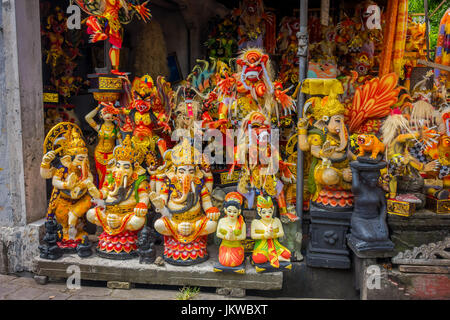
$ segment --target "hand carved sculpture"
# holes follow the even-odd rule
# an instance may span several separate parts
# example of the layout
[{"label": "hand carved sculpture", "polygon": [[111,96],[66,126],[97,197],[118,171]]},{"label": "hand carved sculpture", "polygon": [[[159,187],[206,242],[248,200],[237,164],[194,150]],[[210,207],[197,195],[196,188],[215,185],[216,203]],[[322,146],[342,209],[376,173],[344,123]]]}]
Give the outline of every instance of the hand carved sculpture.
[{"label": "hand carved sculpture", "polygon": [[129,134],[124,140],[121,146],[116,147],[109,175],[107,176],[102,189],[93,191],[98,206],[89,210],[87,214],[87,219],[92,223],[102,227],[103,231],[99,238],[99,243],[97,248],[97,252],[100,256],[111,259],[129,259],[136,256],[137,243],[137,234],[145,225],[149,201],[149,186],[145,171],[136,161],[139,156],[137,152],[132,145]]},{"label": "hand carved sculpture", "polygon": [[150,197],[157,211],[162,213],[163,217],[155,221],[155,230],[164,236],[164,258],[166,262],[176,265],[190,265],[200,263],[208,259],[206,244],[206,236],[216,231],[217,223],[220,213],[218,209],[212,205],[208,183],[212,177],[209,167],[204,158],[201,164],[196,164],[195,159],[202,159],[197,150],[192,146],[188,137],[184,139],[170,151],[170,160],[167,164],[165,173],[162,177],[164,181],[159,195],[153,192]]}]

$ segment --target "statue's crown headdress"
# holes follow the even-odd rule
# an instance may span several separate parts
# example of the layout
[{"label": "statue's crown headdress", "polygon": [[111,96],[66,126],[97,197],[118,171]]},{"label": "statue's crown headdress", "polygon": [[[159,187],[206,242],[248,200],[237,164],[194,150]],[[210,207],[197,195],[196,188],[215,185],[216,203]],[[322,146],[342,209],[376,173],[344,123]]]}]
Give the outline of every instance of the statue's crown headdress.
[{"label": "statue's crown headdress", "polygon": [[136,162],[139,157],[139,152],[133,147],[130,136],[128,134],[122,143],[122,145],[118,146],[114,149],[114,158],[118,161],[128,161],[132,163]]},{"label": "statue's crown headdress", "polygon": [[273,206],[272,198],[270,196],[264,197],[266,196],[259,195],[257,198],[257,208],[272,208]]},{"label": "statue's crown headdress", "polygon": [[80,133],[75,129],[77,128],[73,128],[69,130],[68,130],[64,137],[65,138],[63,144],[62,142],[63,147],[63,151],[64,155],[67,155],[74,156],[78,154],[87,154],[88,152],[86,145]]},{"label": "statue's crown headdress", "polygon": [[236,192],[231,192],[227,194],[225,198],[225,202],[236,202],[242,205],[243,201],[243,197],[240,193]]}]

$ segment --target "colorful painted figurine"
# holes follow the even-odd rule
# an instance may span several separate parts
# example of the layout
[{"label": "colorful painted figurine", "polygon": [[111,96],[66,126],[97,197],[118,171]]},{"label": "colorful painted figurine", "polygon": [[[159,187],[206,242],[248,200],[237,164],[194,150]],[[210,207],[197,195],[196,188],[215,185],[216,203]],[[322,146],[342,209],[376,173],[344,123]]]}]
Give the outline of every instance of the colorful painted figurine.
[{"label": "colorful painted figurine", "polygon": [[130,136],[126,136],[122,144],[114,149],[112,167],[106,178],[101,190],[96,190],[97,195],[95,198],[98,205],[88,211],[87,218],[90,222],[103,228],[103,232],[99,237],[99,241],[97,249],[97,254],[105,258],[112,259],[130,259],[137,255],[136,251],[137,247],[138,233],[145,225],[149,202],[149,187],[148,180],[144,169],[135,161],[139,156],[135,148],[132,146]]},{"label": "colorful painted figurine", "polygon": [[122,24],[128,24],[137,12],[139,18],[146,22],[151,18],[150,12],[146,5],[148,1],[140,5],[139,2],[126,0],[76,0],[76,2],[84,11],[90,15],[86,22],[88,27],[87,31],[90,35],[90,42],[94,43],[101,41],[108,40],[112,47],[109,52],[113,73],[117,73],[119,68],[120,58],[120,50],[122,46],[123,38],[123,29]]},{"label": "colorful painted figurine", "polygon": [[358,156],[361,157],[365,156],[366,153],[370,153],[370,158],[373,159],[377,159],[377,157],[380,153],[382,154],[385,150],[385,145],[381,142],[379,140],[375,135],[359,135],[357,139],[357,143],[359,147],[359,152]]},{"label": "colorful painted figurine", "polygon": [[[44,154],[40,171],[42,177],[46,179],[52,179],[53,189],[49,203],[47,215],[47,219],[55,218],[58,223],[62,226],[62,240],[58,242],[58,246],[69,251],[74,251],[81,242],[83,237],[87,234],[84,228],[84,221],[85,215],[91,206],[91,197],[90,193],[95,189],[93,182],[93,177],[89,170],[88,151],[82,137],[81,129],[77,126],[71,123],[60,123],[53,128],[48,134],[44,143]],[[57,157],[58,153],[62,156]]]},{"label": "colorful painted figurine", "polygon": [[132,98],[130,102],[130,110],[127,110],[127,118],[130,119],[132,128],[132,144],[136,147],[140,154],[138,161],[141,165],[149,155],[159,164],[161,164],[163,155],[167,149],[165,140],[160,137],[169,138],[164,134],[171,131],[169,124],[170,117],[173,107],[173,102],[174,94],[170,84],[162,77],[158,77],[155,84],[153,80],[148,74],[142,77],[138,77],[133,81],[131,90]]},{"label": "colorful painted figurine", "polygon": [[270,119],[275,116],[278,121],[281,116],[291,114],[295,109],[294,100],[286,94],[281,83],[273,80],[274,75],[269,57],[263,50],[256,48],[251,48],[244,51],[237,60],[238,69],[236,74],[232,77],[227,77],[217,83],[218,89],[214,91],[219,105],[218,111],[220,124],[226,123],[231,119],[233,123],[236,121],[241,121],[250,113],[254,111],[263,112]]},{"label": "colorful painted figurine", "polygon": [[252,112],[243,120],[240,129],[237,142],[238,144],[235,151],[235,161],[229,173],[233,173],[235,166],[241,166],[242,168],[238,185],[237,190],[247,198],[249,208],[253,207],[255,196],[259,194],[269,195],[277,199],[278,204],[280,211],[280,215],[293,222],[299,219],[295,211],[288,211],[285,194],[283,187],[283,182],[287,184],[295,182],[295,177],[289,169],[291,164],[284,162],[279,152],[271,139],[271,127],[269,121],[263,113],[257,112]]},{"label": "colorful painted figurine", "polygon": [[255,266],[257,272],[266,272],[284,270],[289,270],[293,267],[290,261],[291,255],[290,251],[279,243],[278,239],[284,236],[283,228],[280,220],[274,216],[273,218],[274,210],[273,202],[271,197],[258,196],[257,201],[257,212],[261,219],[256,219],[252,221],[251,228],[251,236],[255,241],[255,243],[251,259],[252,262]]},{"label": "colorful painted figurine", "polygon": [[394,109],[389,117],[386,118],[381,129],[383,141],[387,147],[387,151],[388,170],[390,178],[389,187],[390,185],[390,191],[389,195],[390,199],[403,200],[407,202],[415,203],[416,210],[425,207],[425,195],[423,192],[424,184],[424,180],[419,172],[431,172],[435,171],[438,165],[436,161],[431,161],[425,164],[421,162],[410,153],[410,149],[423,137],[423,131],[412,131],[406,118],[399,109]]},{"label": "colorful painted figurine", "polygon": [[[114,107],[113,103],[104,103],[102,102],[92,111],[85,116],[85,119],[88,123],[98,134],[98,142],[95,151],[95,156],[94,154],[96,168],[98,176],[98,182],[97,187],[101,189],[107,174],[107,167],[108,163],[113,157],[113,151],[117,144],[120,144],[121,139],[118,125],[116,123],[117,118],[116,117],[120,112],[120,110]],[[103,120],[103,124],[97,124],[94,119],[94,118],[98,113],[100,109],[100,116]]]},{"label": "colorful painted figurine", "polygon": [[[337,94],[342,92],[342,87],[337,80],[328,80],[330,85],[328,92],[324,91],[321,94],[328,93],[329,95],[322,99],[317,97],[308,100],[304,108],[304,116],[300,119],[298,124],[299,140],[299,145],[302,151],[311,153],[312,159],[310,168],[308,185],[310,193],[312,194],[312,202],[319,207],[331,209],[338,209],[351,208],[353,204],[353,197],[350,190],[352,178],[349,162],[350,156],[348,152],[349,138],[347,129],[344,122],[344,116],[345,108],[337,98]],[[308,129],[309,119],[305,117],[309,107],[312,107],[312,113],[313,123],[312,128]]]},{"label": "colorful painted figurine", "polygon": [[211,191],[206,184],[206,178],[212,178],[208,163],[204,158],[197,165],[195,159],[202,159],[202,155],[192,146],[188,138],[185,138],[171,150],[170,164],[166,168],[163,185],[159,194],[151,193],[151,200],[157,211],[161,212],[163,216],[154,223],[155,230],[164,236],[164,260],[170,264],[179,265],[191,265],[200,263],[208,259],[207,244],[207,235],[216,231],[217,223],[220,213],[217,207],[212,206],[210,194]]},{"label": "colorful painted figurine", "polygon": [[239,19],[240,24],[237,31],[239,38],[238,44],[239,50],[252,47],[265,48],[269,53],[273,53],[276,45],[276,37],[273,31],[276,27],[275,22],[276,18],[274,14],[264,9],[264,5],[262,0],[243,0],[240,4],[240,8],[233,10],[233,16]]},{"label": "colorful painted figurine", "polygon": [[225,215],[225,217],[219,220],[216,234],[218,238],[222,239],[219,250],[219,257],[218,257],[220,265],[214,265],[214,271],[219,272],[223,271],[226,272],[245,273],[245,269],[244,258],[245,260],[244,247],[241,242],[246,239],[246,225],[243,216],[241,215],[242,209],[243,199],[242,195],[237,192],[231,192],[226,195],[224,204],[223,204]]}]

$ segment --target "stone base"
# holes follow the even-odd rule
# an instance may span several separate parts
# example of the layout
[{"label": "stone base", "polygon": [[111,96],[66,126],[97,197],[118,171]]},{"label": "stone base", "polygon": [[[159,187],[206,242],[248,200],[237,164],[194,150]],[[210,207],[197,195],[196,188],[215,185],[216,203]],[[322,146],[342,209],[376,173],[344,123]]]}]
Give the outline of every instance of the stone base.
[{"label": "stone base", "polygon": [[0,274],[14,273],[26,271],[33,272],[33,257],[39,254],[40,239],[43,239],[45,232],[45,228],[44,226],[46,219],[42,219],[40,220],[22,227],[9,228],[7,227],[0,227]]},{"label": "stone base", "polygon": [[306,258],[306,265],[310,267],[335,268],[340,269],[350,269],[351,263],[349,256],[350,253],[346,245],[346,237],[350,224],[352,210],[348,211],[340,212],[324,210],[312,204],[310,212],[311,221],[310,228],[310,240],[308,244]]},{"label": "stone base", "polygon": [[368,242],[359,239],[350,234],[348,237],[347,243],[350,249],[360,258],[382,258],[391,257],[395,255],[394,248],[394,244],[390,240],[382,241],[378,241]]},{"label": "stone base", "polygon": [[348,255],[341,255],[321,253],[313,253],[308,247],[308,251],[306,257],[306,265],[310,267],[323,268],[347,269],[349,269],[351,265],[351,261]]},{"label": "stone base", "polygon": [[[212,247],[207,249],[210,251],[210,259],[202,264],[187,267],[185,266],[174,266],[167,263],[163,266],[139,264],[139,259],[135,259],[124,261],[103,259],[97,256],[82,259],[75,255],[66,255],[58,261],[49,261],[36,257],[34,261],[38,276],[47,276],[53,278],[68,278],[67,268],[72,265],[76,265],[80,267],[82,280],[109,281],[114,281],[144,284],[208,287],[223,288],[235,288],[261,290],[281,290],[283,285],[283,272],[264,273],[262,274],[256,272],[255,268],[251,264],[246,261],[245,270],[245,274],[225,273],[220,273],[214,272],[214,265],[218,263],[218,256],[216,248]],[[157,245],[157,255],[161,257],[163,249]]]}]

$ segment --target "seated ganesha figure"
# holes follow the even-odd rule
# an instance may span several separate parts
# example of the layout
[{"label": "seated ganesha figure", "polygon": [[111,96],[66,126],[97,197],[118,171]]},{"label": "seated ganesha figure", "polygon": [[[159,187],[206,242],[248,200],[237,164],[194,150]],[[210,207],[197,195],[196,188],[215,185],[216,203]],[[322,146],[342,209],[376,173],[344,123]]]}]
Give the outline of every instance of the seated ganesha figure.
[{"label": "seated ganesha figure", "polygon": [[160,194],[152,193],[150,198],[157,211],[162,213],[162,217],[155,222],[155,230],[164,236],[164,260],[170,264],[179,265],[191,265],[200,263],[208,259],[207,247],[207,235],[216,232],[217,223],[220,213],[219,209],[212,205],[210,193],[211,172],[209,166],[196,149],[192,147],[188,138],[183,140],[171,150],[170,166],[167,167],[164,177],[164,183],[161,188]]},{"label": "seated ganesha figure", "polygon": [[138,232],[143,228],[146,222],[147,207],[149,199],[148,194],[149,185],[145,171],[136,161],[138,157],[138,153],[132,146],[130,136],[127,136],[121,146],[114,148],[114,159],[108,164],[112,167],[106,178],[101,190],[97,190],[95,198],[100,199],[98,202],[104,204],[91,209],[87,213],[87,219],[92,223],[102,227],[104,232],[100,235],[97,250],[98,255],[110,259],[130,259],[137,255],[136,253]]},{"label": "seated ganesha figure", "polygon": [[353,195],[351,191],[352,173],[349,165],[351,157],[349,153],[348,134],[344,121],[344,115],[345,109],[344,105],[339,102],[335,93],[331,92],[329,96],[323,98],[323,99],[315,97],[308,100],[304,108],[306,111],[309,106],[312,110],[313,125],[309,128],[309,119],[305,116],[299,119],[298,128],[299,146],[302,151],[311,153],[312,159],[308,179],[308,184],[309,192],[313,195],[311,200],[315,206],[324,208],[332,211],[336,210],[349,209],[353,208]]}]

